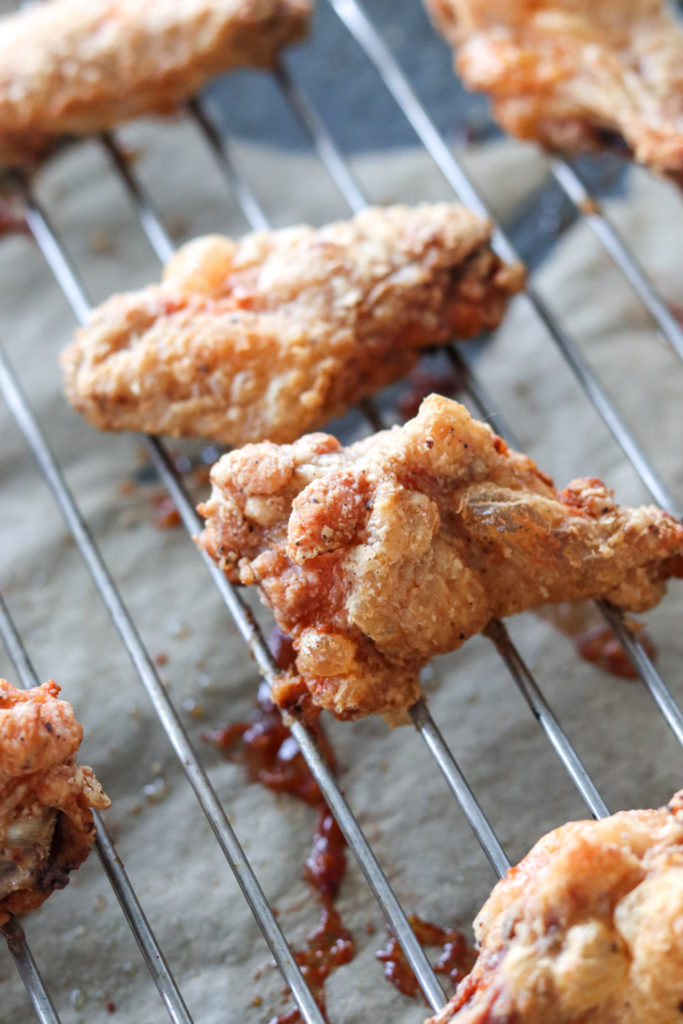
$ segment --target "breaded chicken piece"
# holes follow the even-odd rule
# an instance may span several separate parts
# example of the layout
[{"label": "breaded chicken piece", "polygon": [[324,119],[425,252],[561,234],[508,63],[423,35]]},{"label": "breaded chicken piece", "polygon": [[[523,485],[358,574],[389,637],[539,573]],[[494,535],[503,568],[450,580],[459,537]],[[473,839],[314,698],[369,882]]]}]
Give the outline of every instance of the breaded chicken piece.
[{"label": "breaded chicken piece", "polygon": [[[419,671],[431,656],[456,648],[494,619],[550,602],[582,598],[604,598],[621,608],[640,612],[656,604],[664,594],[666,578],[683,568],[683,525],[658,508],[621,509],[599,479],[578,479],[560,493],[529,457],[515,452],[456,402],[434,395],[425,399],[415,419],[344,449],[334,437],[315,433],[287,446],[251,445],[223,456],[212,469],[213,494],[199,510],[208,521],[199,541],[235,583],[258,584],[281,629],[292,636],[297,655],[296,667],[314,702],[349,720],[376,711],[397,722],[420,695]],[[298,697],[296,682],[279,693],[282,702]]]},{"label": "breaded chicken piece", "polygon": [[167,266],[161,285],[114,297],[99,307],[62,356],[66,394],[73,405],[94,426],[206,438],[234,445],[257,440],[290,441],[347,410],[362,397],[401,377],[416,362],[423,347],[472,336],[499,323],[510,296],[524,285],[521,267],[504,265],[489,247],[490,224],[458,205],[442,203],[367,209],[351,220],[316,229],[305,226],[249,234],[238,242],[216,236],[197,239],[181,249]]},{"label": "breaded chicken piece", "polygon": [[683,1015],[683,789],[663,809],[623,811],[603,820],[571,822],[547,834],[495,887],[473,924],[480,951],[477,962],[444,1010],[425,1024],[636,1024],[679,1024]]},{"label": "breaded chicken piece", "polygon": [[80,135],[109,129],[120,122],[148,113],[168,113],[203,86],[211,77],[236,67],[272,67],[281,47],[306,35],[311,0],[88,0],[46,0],[3,18],[0,24],[0,162],[12,165],[31,165],[63,135]]},{"label": "breaded chicken piece", "polygon": [[615,148],[681,185],[683,181],[683,32],[662,0],[600,0],[591,4],[565,0],[424,0],[436,24],[457,51],[456,67],[467,87],[490,94],[495,117],[506,130],[522,138],[537,140],[551,150],[575,153]]},{"label": "breaded chicken piece", "polygon": [[76,721],[71,704],[57,698],[61,688],[52,680],[30,690],[20,690],[0,678],[0,924],[5,923],[10,913],[20,913],[38,907],[56,888],[63,888],[68,882],[68,875],[85,860],[94,839],[94,828],[91,808],[103,809],[111,805],[90,768],[76,764],[76,754],[82,738],[82,726]]}]

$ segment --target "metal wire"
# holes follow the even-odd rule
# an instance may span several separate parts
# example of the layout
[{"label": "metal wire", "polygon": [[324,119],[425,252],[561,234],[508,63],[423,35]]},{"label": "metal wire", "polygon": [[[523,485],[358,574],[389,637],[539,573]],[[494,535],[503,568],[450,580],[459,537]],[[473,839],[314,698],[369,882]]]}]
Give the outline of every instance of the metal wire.
[{"label": "metal wire", "polygon": [[[0,383],[64,514],[183,766],[229,860],[236,854],[233,869],[243,885],[243,860],[240,848],[232,846],[228,824],[116,590],[4,356],[0,352]],[[336,783],[314,739],[303,723],[295,720],[290,723],[294,735],[409,960],[434,1010],[443,1005],[444,996],[399,904]],[[489,213],[441,138],[385,45],[355,0],[328,0],[363,47],[446,178],[467,205],[487,217]],[[585,389],[656,500],[678,515],[678,504],[651,464],[576,347],[532,287],[527,296]],[[590,810],[597,817],[609,812],[504,628],[497,622],[488,630],[530,708],[539,721]],[[510,863],[424,703],[420,700],[412,710],[412,718],[462,807],[497,874],[503,874]],[[365,206],[364,198],[324,123],[284,67],[278,68],[275,77],[294,112],[309,133],[316,150],[343,196],[355,212]],[[267,228],[267,217],[234,162],[228,142],[217,132],[202,100],[192,100],[187,107],[216,158],[249,223],[255,228]],[[79,319],[86,317],[90,305],[75,270],[43,211],[29,198],[26,221]],[[159,258],[166,261],[174,248],[156,208],[142,188],[110,134],[101,138],[136,207],[141,225]],[[633,661],[637,664],[662,713],[683,743],[683,717],[635,636],[627,629],[619,613],[605,605],[603,611]],[[279,675],[249,610],[207,554],[201,555],[266,680],[272,684]],[[317,1009],[306,1000],[307,988],[288,958],[292,955],[267,906],[242,887],[307,1021],[320,1021]],[[678,349],[681,332],[672,331],[658,296],[643,292],[644,275],[636,263],[628,273],[623,259],[624,243],[603,227],[604,218],[587,209],[587,199],[579,197],[584,213],[595,216],[601,239],[617,248],[615,256],[671,344]],[[202,525],[163,444],[156,438],[144,439],[151,458],[191,534]],[[509,438],[510,432],[492,413],[490,402],[459,353],[450,355],[460,365],[469,395],[484,408],[495,430]],[[494,237],[499,252],[508,260],[517,256],[504,235],[497,229]],[[377,426],[382,425],[372,403],[365,402],[365,413]],[[569,167],[559,173],[579,195]],[[269,922],[265,928],[259,913]]]},{"label": "metal wire", "polygon": [[[137,942],[147,966],[173,1024],[194,1024],[162,951],[146,917],[99,811],[92,811],[96,828],[95,845],[103,867]],[[38,685],[40,681],[4,599],[0,593],[0,633],[23,686],[29,688]],[[19,961],[17,965],[30,997],[34,998],[34,991],[39,991],[44,999],[48,999],[39,975],[36,982],[37,969],[26,978],[22,965],[23,961]],[[10,951],[16,956],[15,950],[21,947],[22,928],[17,923],[6,926],[5,933],[8,938]]]},{"label": "metal wire", "polygon": [[[463,203],[482,216],[490,218],[488,209],[462,168],[450,151],[381,36],[356,0],[327,0],[374,65],[388,89],[449,184]],[[543,323],[588,397],[624,451],[652,496],[661,506],[680,518],[682,513],[680,504],[653,466],[649,458],[584,357],[578,344],[559,323],[550,309],[532,284],[528,282],[525,294],[536,314]],[[507,261],[514,262],[520,258],[514,247],[500,228],[496,226],[492,237],[495,250]]]},{"label": "metal wire", "polygon": [[[302,723],[292,721],[291,728],[311,770],[359,862],[361,867],[427,998],[434,1009],[439,1009],[445,1000],[442,988],[399,903],[349,807],[340,792],[333,775],[321,754],[315,739]],[[58,239],[45,213],[29,192],[25,189],[29,226],[40,226],[35,236],[38,243],[47,235],[51,240],[43,252],[59,283],[70,281],[64,293],[80,295],[76,308],[89,308],[87,295],[69,258]],[[205,561],[243,636],[247,640],[266,681],[272,685],[279,675],[260,632],[237,593],[217,567],[205,555]],[[158,439],[146,436],[142,438],[155,466],[181,514],[190,536],[202,525],[162,443]],[[162,687],[164,708],[153,698],[153,703],[166,729],[173,728],[173,718],[180,724]],[[91,562],[97,556],[97,575],[93,572],[99,589],[106,570],[91,540],[90,545],[83,553],[92,571]],[[130,619],[122,636],[137,666],[139,638],[133,639],[133,625]],[[11,376],[5,359],[0,358],[0,385],[18,391],[20,401],[25,402]],[[101,593],[111,612],[110,602],[123,606],[110,579],[107,591]],[[266,934],[272,936],[273,914],[268,907],[268,913],[259,923]],[[138,186],[132,194],[136,205],[141,201],[148,212],[151,208]],[[274,954],[297,1001],[300,996],[271,945]],[[151,236],[165,245],[162,226],[156,226]],[[263,912],[258,896],[251,892],[251,898],[257,901],[252,907],[256,915]],[[242,886],[239,859],[235,853],[236,866],[230,861]],[[153,680],[142,678],[145,686],[157,691]],[[190,778],[192,765],[180,758]],[[212,827],[217,819],[215,805],[210,816]],[[280,951],[285,967],[291,966],[284,954]],[[176,745],[178,737],[169,733],[169,739]],[[114,620],[120,629],[121,620],[117,613]],[[37,449],[41,451],[41,440],[36,440]],[[74,535],[80,548],[80,536]],[[150,658],[145,654],[146,662],[151,665]]]},{"label": "metal wire", "polygon": [[7,945],[33,1006],[36,1015],[41,1024],[60,1024],[60,1020],[45,986],[37,965],[29,947],[22,927],[17,918],[13,916],[0,930],[7,940]]},{"label": "metal wire", "polygon": [[[683,712],[677,705],[636,633],[627,624],[621,612],[604,601],[597,601],[596,605],[601,614],[614,633],[679,743],[683,746]],[[449,350],[450,359],[463,380],[465,388],[482,415],[491,422],[495,421],[495,429],[510,445],[520,448],[511,429],[502,417],[493,413],[490,400],[478,383],[466,361],[458,350],[451,346]],[[500,649],[503,653],[508,648],[504,644]]]},{"label": "metal wire", "polygon": [[[349,811],[338,802],[338,789],[330,772],[326,771],[314,738],[299,722],[290,726],[326,798],[349,842],[372,890],[379,902],[410,963],[428,998],[437,999],[434,976],[403,912]],[[417,710],[411,713],[414,724],[435,756],[436,762],[452,792],[456,797],[475,835],[481,842],[488,858],[497,872],[508,862],[493,829],[469,787],[453,755],[431,717],[426,704],[421,701]],[[258,629],[249,614],[247,632],[240,621],[247,610],[234,590],[212,560],[202,551],[205,562],[224,600],[248,643],[266,681],[271,685],[275,679],[272,661]],[[184,489],[171,460],[157,439],[144,438],[156,468],[180,513],[188,533],[193,536],[203,525]],[[145,215],[139,219],[153,249],[162,261],[167,258],[167,248],[172,244],[158,216],[154,225],[149,225],[149,213],[153,206],[126,164],[126,184],[131,180],[130,197],[136,209]],[[353,181],[349,171],[338,176],[345,195],[351,182],[350,201],[360,208],[367,206],[367,201]],[[335,169],[347,167],[345,162],[329,137],[315,146],[326,160],[332,153]],[[257,204],[248,184],[243,179],[238,200],[246,203],[243,211],[249,220]],[[360,405],[373,429],[381,429],[385,426],[371,400],[366,398]],[[295,112],[307,117],[303,127],[312,132],[326,131],[320,120],[309,121],[310,107],[305,103],[298,103]],[[287,82],[288,94],[300,95],[283,71],[279,80]],[[210,125],[208,118],[204,117],[203,125]]]},{"label": "metal wire", "polygon": [[[323,1018],[259,883],[242,849],[203,767],[194,751],[182,723],[159,678],[156,668],[143,643],[72,495],[61,470],[35,418],[4,353],[0,348],[0,385],[10,409],[51,489],[59,507],[136,669],[177,756],[241,889],[251,908],[267,943],[308,1024],[323,1024]],[[33,220],[40,217],[40,210],[33,204]]]},{"label": "metal wire", "polygon": [[653,318],[663,337],[683,360],[683,328],[673,315],[667,303],[659,294],[641,266],[615,227],[602,212],[599,205],[589,191],[579,172],[564,159],[551,158],[550,165],[554,176],[620,270]]}]

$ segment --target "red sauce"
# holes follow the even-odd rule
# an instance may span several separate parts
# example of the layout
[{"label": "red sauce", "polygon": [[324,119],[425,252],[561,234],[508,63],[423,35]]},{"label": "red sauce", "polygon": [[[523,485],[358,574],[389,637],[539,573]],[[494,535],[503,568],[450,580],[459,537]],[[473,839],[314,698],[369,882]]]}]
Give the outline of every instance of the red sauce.
[{"label": "red sauce", "polygon": [[411,419],[416,415],[423,399],[433,393],[441,394],[446,397],[452,397],[462,388],[462,381],[454,368],[446,373],[432,373],[417,369],[411,372],[408,378],[410,390],[398,399],[398,407],[404,419]]},{"label": "red sauce", "polygon": [[0,236],[8,234],[18,233],[26,235],[30,234],[24,215],[18,203],[12,199],[4,198],[0,198]]},{"label": "red sauce", "polygon": [[171,529],[180,525],[182,521],[179,513],[172,499],[167,495],[163,494],[152,497],[152,507],[153,513],[152,520],[152,524],[155,529],[161,531]]},{"label": "red sauce", "polygon": [[[476,959],[476,952],[468,943],[463,933],[455,929],[444,928],[423,920],[415,914],[410,914],[408,920],[417,939],[422,946],[442,946],[442,952],[434,968],[435,972],[449,977],[454,986],[470,972]],[[419,985],[395,936],[391,933],[386,948],[377,952],[375,957],[385,964],[384,975],[402,994],[414,998],[421,995]]]},{"label": "red sauce", "polygon": [[[249,779],[279,793],[289,793],[317,811],[313,842],[302,873],[314,892],[321,908],[319,924],[307,937],[305,947],[293,953],[302,973],[325,1017],[325,980],[335,968],[350,961],[355,953],[354,938],[343,923],[334,904],[346,871],[346,842],[316,783],[290,730],[283,722],[281,714],[271,700],[267,685],[263,682],[259,689],[256,710],[249,720],[230,724],[209,736],[227,756],[243,764]],[[412,914],[409,920],[420,944],[443,947],[435,970],[450,977],[454,984],[471,969],[475,956],[461,932],[436,926]],[[414,996],[419,993],[419,986],[396,939],[391,935],[387,948],[376,955],[385,965],[385,977],[404,994]],[[291,666],[295,655],[290,639],[277,629],[269,638],[269,647],[278,666],[285,670]],[[306,713],[307,724],[314,732],[323,754],[334,771],[334,754],[320,722],[319,713],[311,707]],[[299,1009],[295,1007],[273,1018],[268,1024],[303,1024]]]},{"label": "red sauce", "polygon": [[[629,658],[625,650],[608,625],[604,622],[575,636],[574,643],[577,651],[582,658],[597,665],[614,676],[626,679],[637,679],[639,674]],[[650,658],[654,659],[656,652],[652,642],[642,627],[637,627],[639,641]]]},{"label": "red sauce", "polygon": [[[334,904],[346,869],[346,842],[322,795],[289,728],[284,724],[280,713],[271,701],[267,685],[263,683],[259,689],[257,710],[248,721],[230,724],[210,737],[226,754],[242,762],[250,780],[259,783],[276,792],[289,793],[318,811],[312,846],[303,869],[303,877],[311,886],[321,906],[320,921],[307,938],[305,947],[293,953],[317,1003],[325,1015],[325,980],[335,968],[350,961],[356,952],[353,937],[345,927]],[[329,764],[334,770],[334,756],[317,715],[309,714],[308,721]],[[273,655],[283,669],[292,663],[293,649],[280,634]],[[272,1024],[303,1024],[299,1010],[295,1007],[273,1019]]]}]

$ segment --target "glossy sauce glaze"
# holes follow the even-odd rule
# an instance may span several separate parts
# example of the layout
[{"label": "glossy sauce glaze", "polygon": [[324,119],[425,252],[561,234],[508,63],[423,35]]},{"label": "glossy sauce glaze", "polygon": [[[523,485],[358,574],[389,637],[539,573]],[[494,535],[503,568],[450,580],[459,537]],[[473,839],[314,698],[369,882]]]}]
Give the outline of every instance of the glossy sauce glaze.
[{"label": "glossy sauce glaze", "polygon": [[[625,649],[606,623],[601,623],[576,635],[573,639],[576,650],[583,659],[593,663],[613,676],[626,679],[637,679],[639,674],[629,658]],[[630,623],[638,639],[651,660],[655,659],[656,654],[654,646],[644,628]]]},{"label": "glossy sauce glaze", "polygon": [[[457,929],[444,928],[424,920],[415,914],[408,914],[408,921],[420,945],[428,947],[441,947],[441,952],[434,966],[435,973],[449,976],[454,987],[472,968],[476,959],[476,951],[468,943],[464,934]],[[410,997],[419,997],[421,993],[417,980],[395,936],[390,934],[387,946],[376,953],[376,958],[385,964],[384,977],[403,994]]]}]

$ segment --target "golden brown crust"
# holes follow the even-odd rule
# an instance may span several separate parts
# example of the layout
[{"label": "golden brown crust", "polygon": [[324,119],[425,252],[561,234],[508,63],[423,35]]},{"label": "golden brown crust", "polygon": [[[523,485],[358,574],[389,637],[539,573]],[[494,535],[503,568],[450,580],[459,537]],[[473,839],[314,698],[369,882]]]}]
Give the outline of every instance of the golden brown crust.
[{"label": "golden brown crust", "polygon": [[419,695],[419,670],[431,656],[456,648],[493,619],[545,603],[581,598],[604,598],[625,609],[644,610],[660,601],[667,577],[679,570],[683,553],[683,525],[656,508],[620,509],[600,480],[576,480],[560,493],[528,457],[514,452],[456,402],[432,395],[423,402],[418,416],[403,427],[383,432],[345,449],[330,435],[310,434],[291,445],[253,444],[223,457],[212,470],[212,498],[199,510],[208,520],[200,542],[234,582],[258,584],[281,629],[293,637],[298,669],[316,702],[344,719],[377,712],[398,720]]},{"label": "golden brown crust", "polygon": [[538,141],[550,149],[574,153],[612,148],[631,153],[634,159],[681,184],[683,180],[683,33],[662,0],[604,0],[590,5],[564,0],[424,0],[436,24],[457,51],[456,66],[467,87],[489,93],[496,119],[512,134]]},{"label": "golden brown crust", "polygon": [[489,247],[490,225],[461,206],[443,203],[368,209],[351,220],[316,229],[304,226],[251,234],[237,242],[216,236],[198,239],[182,248],[167,266],[161,285],[111,299],[98,308],[62,357],[67,396],[78,411],[97,427],[205,437],[234,445],[264,439],[286,442],[344,412],[361,398],[402,376],[426,346],[445,343],[453,336],[469,337],[498,324],[509,298],[524,285],[522,268],[504,265]]},{"label": "golden brown crust", "polygon": [[0,162],[25,165],[36,159],[62,135],[81,135],[110,128],[120,122],[147,113],[168,113],[218,73],[245,66],[272,67],[282,46],[301,39],[306,33],[310,12],[310,0],[144,0],[48,0],[6,17],[0,23]]},{"label": "golden brown crust", "polygon": [[547,834],[495,888],[474,922],[480,958],[445,1009],[426,1024],[598,1024],[678,1024],[682,1018],[683,934],[683,794],[680,790],[666,807],[655,810],[624,811],[599,821],[574,821]]},{"label": "golden brown crust", "polygon": [[91,808],[105,809],[110,803],[89,767],[76,764],[75,757],[82,738],[82,728],[76,720],[71,705],[58,698],[59,688],[52,680],[31,690],[18,690],[5,680],[0,680],[0,925],[10,913],[19,913],[39,906],[55,888],[63,888],[68,882],[68,875],[86,858],[94,838],[94,826]]}]

